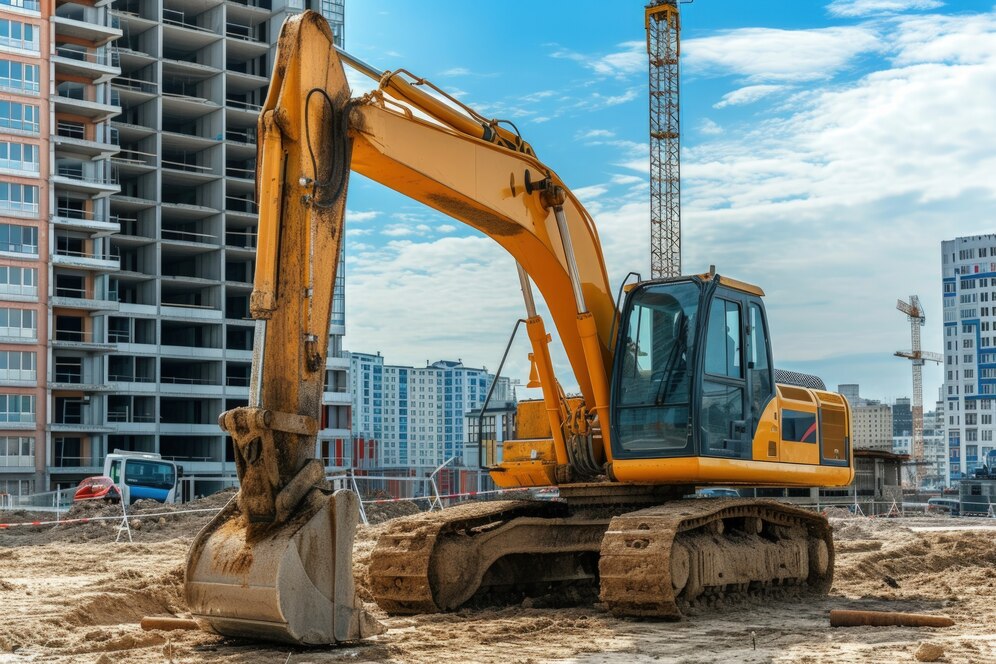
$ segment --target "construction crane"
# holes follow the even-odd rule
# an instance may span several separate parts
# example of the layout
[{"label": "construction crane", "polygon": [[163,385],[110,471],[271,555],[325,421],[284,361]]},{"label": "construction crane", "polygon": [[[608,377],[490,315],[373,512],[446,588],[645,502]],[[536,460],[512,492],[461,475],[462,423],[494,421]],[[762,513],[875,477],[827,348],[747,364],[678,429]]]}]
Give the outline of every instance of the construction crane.
[{"label": "construction crane", "polygon": [[911,409],[912,421],[912,451],[916,488],[920,487],[923,481],[925,460],[924,455],[922,378],[922,368],[926,361],[941,363],[944,359],[939,353],[921,351],[920,328],[925,325],[925,315],[917,295],[910,295],[909,302],[897,300],[897,309],[907,315],[911,325],[911,351],[897,351],[895,355],[912,361],[913,383],[913,392]]},{"label": "construction crane", "polygon": [[679,0],[655,0],[645,7],[645,22],[649,60],[650,171],[651,215],[651,278],[681,276],[680,231],[680,78],[679,73],[680,39]]}]

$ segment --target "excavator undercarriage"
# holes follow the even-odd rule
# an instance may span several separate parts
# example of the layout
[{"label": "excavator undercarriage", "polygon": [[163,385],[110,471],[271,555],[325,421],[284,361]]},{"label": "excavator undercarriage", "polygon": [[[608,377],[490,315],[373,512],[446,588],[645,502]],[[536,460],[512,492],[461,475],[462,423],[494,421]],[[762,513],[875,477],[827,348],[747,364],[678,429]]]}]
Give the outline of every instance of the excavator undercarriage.
[{"label": "excavator undercarriage", "polygon": [[371,558],[369,573],[371,590],[379,606],[392,615],[448,611],[471,603],[501,604],[538,596],[554,604],[597,591],[601,601],[616,615],[678,619],[689,604],[800,591],[826,592],[832,583],[833,545],[830,528],[820,515],[775,502],[738,499],[675,500],[637,510],[620,500],[613,504],[528,501],[501,501],[465,504],[439,513],[428,513],[396,520],[381,536]]}]

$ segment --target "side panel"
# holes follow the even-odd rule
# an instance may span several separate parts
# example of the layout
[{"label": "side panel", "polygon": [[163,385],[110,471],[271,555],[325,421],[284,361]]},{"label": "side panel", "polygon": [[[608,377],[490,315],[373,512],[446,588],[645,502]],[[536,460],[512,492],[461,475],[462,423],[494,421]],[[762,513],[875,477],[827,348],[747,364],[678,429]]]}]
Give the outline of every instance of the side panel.
[{"label": "side panel", "polygon": [[785,487],[845,486],[851,483],[854,474],[849,466],[830,466],[701,457],[683,457],[685,458],[615,460],[612,465],[612,473],[615,479],[624,482],[691,484],[703,485],[707,484]]}]

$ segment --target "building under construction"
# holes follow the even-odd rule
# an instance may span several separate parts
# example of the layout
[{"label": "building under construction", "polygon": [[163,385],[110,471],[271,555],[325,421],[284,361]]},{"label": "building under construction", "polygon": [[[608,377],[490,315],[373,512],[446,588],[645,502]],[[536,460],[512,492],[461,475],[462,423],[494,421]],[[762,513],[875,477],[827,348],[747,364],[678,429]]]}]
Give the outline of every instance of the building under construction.
[{"label": "building under construction", "polygon": [[[22,0],[0,0],[0,71],[0,190],[0,493],[22,494],[76,485],[81,478],[101,473],[104,455],[116,448],[162,453],[184,466],[186,495],[210,493],[235,479],[231,444],[217,425],[218,413],[247,402],[254,322],[249,317],[256,244],[255,158],[257,117],[266,94],[277,34],[286,16],[309,8],[323,12],[341,46],[345,0]],[[336,285],[318,456],[328,460],[336,442],[351,436],[346,360],[340,347],[345,325],[342,276]]]}]

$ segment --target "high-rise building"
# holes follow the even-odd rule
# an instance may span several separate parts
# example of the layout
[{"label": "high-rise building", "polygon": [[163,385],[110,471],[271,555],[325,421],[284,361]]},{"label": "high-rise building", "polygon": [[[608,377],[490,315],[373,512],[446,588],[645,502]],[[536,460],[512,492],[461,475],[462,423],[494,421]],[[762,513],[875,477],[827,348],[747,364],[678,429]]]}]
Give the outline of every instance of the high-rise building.
[{"label": "high-rise building", "polygon": [[[184,465],[187,493],[208,493],[235,479],[231,443],[216,425],[221,411],[247,403],[254,323],[247,313],[255,262],[257,206],[255,199],[256,119],[266,94],[279,29],[285,17],[309,7],[324,13],[341,45],[344,0],[165,0],[0,0],[0,492],[23,493],[76,484],[84,476],[100,473],[104,455],[115,448],[157,452]],[[347,360],[340,345],[345,326],[342,270],[335,289],[318,454],[328,459],[328,450],[351,435]]]},{"label": "high-rise building", "polygon": [[986,454],[994,448],[994,412],[993,403],[996,398],[996,234],[976,235],[942,242],[942,262],[944,339],[944,379],[943,394],[946,404],[946,431],[950,480],[957,481],[969,475],[982,464]]},{"label": "high-rise building", "polygon": [[860,403],[859,386],[858,384],[839,384],[837,390],[849,403],[852,407]]},{"label": "high-rise building", "polygon": [[912,436],[912,419],[911,398],[898,398],[892,408],[893,436]]},{"label": "high-rise building", "polygon": [[117,267],[106,237],[117,230],[117,223],[110,215],[107,197],[119,190],[110,173],[109,159],[117,150],[108,122],[120,109],[111,98],[109,82],[119,71],[111,44],[122,34],[113,24],[105,3],[65,0],[0,0],[0,491],[23,494],[45,489],[63,465],[92,466],[91,457],[103,448],[103,359],[108,350],[103,310],[110,306],[106,274]]},{"label": "high-rise building", "polygon": [[[351,392],[353,396],[353,437],[376,440],[378,465],[382,468],[435,468],[452,458],[462,458],[469,433],[465,419],[467,413],[482,406],[494,377],[484,369],[466,367],[459,361],[439,361],[421,368],[384,364],[383,356],[350,352],[351,372]],[[514,400],[508,378],[500,378],[492,398],[495,403]]]}]

